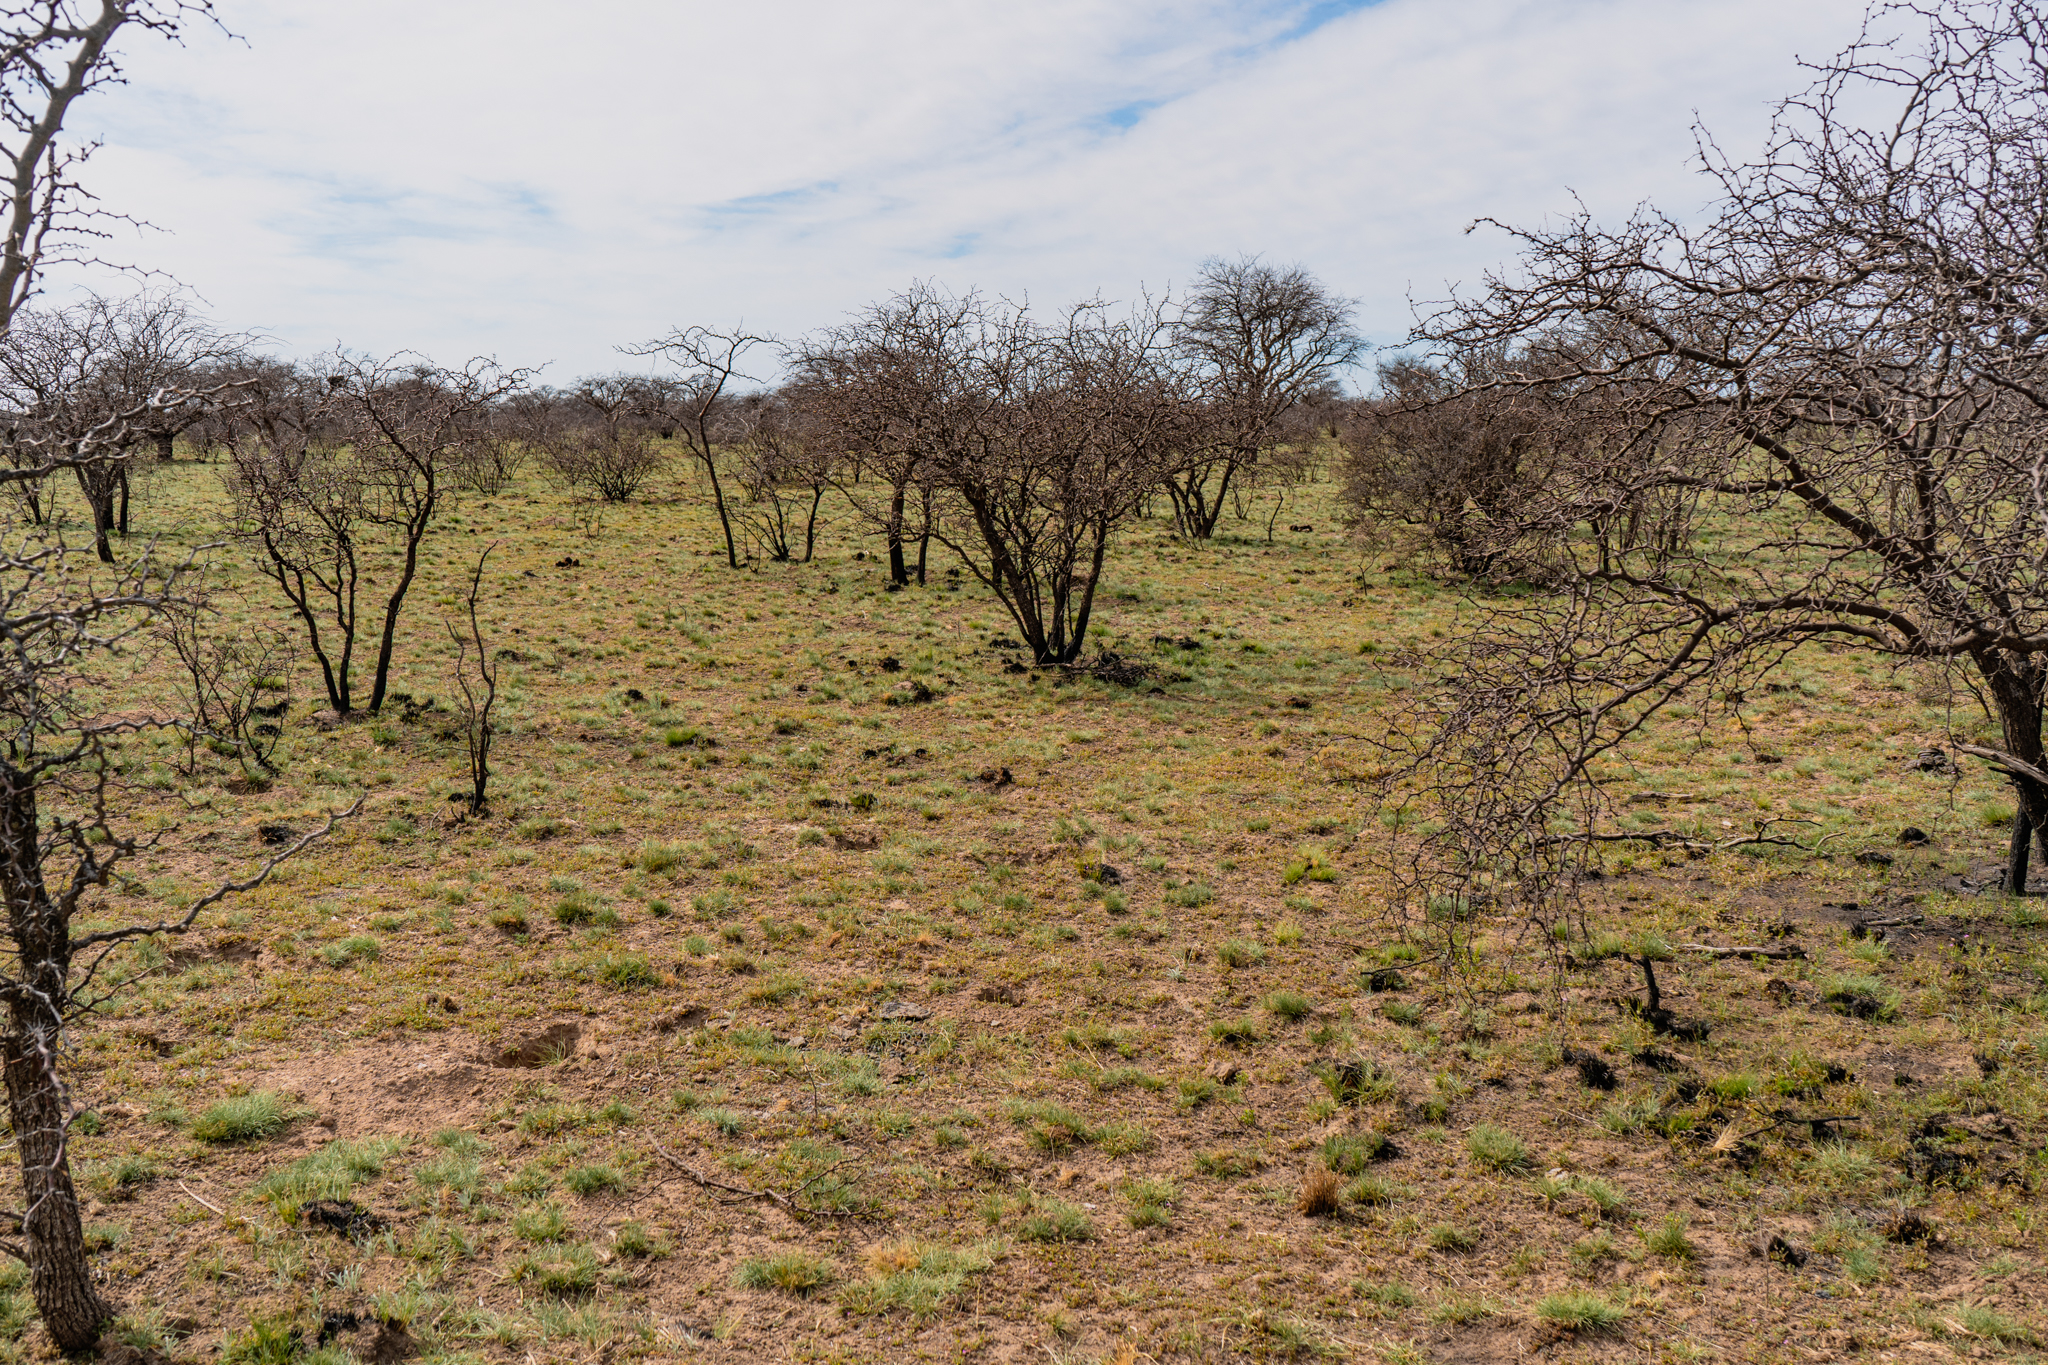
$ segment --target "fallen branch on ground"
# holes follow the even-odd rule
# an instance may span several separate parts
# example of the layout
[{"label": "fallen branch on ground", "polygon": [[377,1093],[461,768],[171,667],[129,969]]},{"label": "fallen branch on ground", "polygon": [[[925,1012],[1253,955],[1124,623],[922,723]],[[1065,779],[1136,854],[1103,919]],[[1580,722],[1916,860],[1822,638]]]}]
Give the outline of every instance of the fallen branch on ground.
[{"label": "fallen branch on ground", "polygon": [[769,1189],[757,1189],[723,1182],[705,1175],[658,1144],[650,1144],[655,1152],[701,1188],[726,1192],[736,1197],[718,1201],[727,1205],[765,1199],[776,1204],[796,1217],[815,1216],[846,1218],[856,1218],[864,1216],[860,1211],[819,1209],[799,1202],[795,1198],[840,1167],[856,1159],[849,1157],[834,1163],[810,1178],[788,1195]]},{"label": "fallen branch on ground", "polygon": [[1723,946],[1696,944],[1681,944],[1676,946],[1677,950],[1700,953],[1719,958],[1760,957],[1778,960],[1805,959],[1807,955],[1803,948],[1791,945],[1770,947],[1753,945]]}]

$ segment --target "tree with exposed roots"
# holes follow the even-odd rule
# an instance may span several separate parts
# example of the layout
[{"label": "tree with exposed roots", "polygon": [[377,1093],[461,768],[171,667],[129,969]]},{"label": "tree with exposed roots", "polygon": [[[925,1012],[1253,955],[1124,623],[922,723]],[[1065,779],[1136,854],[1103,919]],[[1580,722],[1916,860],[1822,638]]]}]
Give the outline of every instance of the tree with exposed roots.
[{"label": "tree with exposed roots", "polygon": [[[2024,895],[2032,840],[2048,855],[2048,765],[2042,743],[2048,679],[2048,256],[2048,66],[2039,59],[2048,13],[2036,0],[1930,0],[1874,5],[1858,39],[1780,106],[1762,158],[1737,164],[1702,141],[1720,204],[1698,227],[1644,211],[1616,229],[1580,215],[1553,229],[1515,231],[1520,264],[1428,315],[1414,339],[1444,358],[1498,352],[1514,364],[1431,400],[1461,404],[1541,397],[1517,408],[1548,457],[1543,475],[1473,526],[1472,552],[1538,593],[1478,600],[1444,681],[1397,724],[1389,774],[1429,822],[1398,860],[1428,904],[1521,906],[1531,925],[1551,928],[1598,841],[1612,815],[1596,770],[1684,699],[1704,733],[1717,717],[1738,723],[1762,676],[1803,649],[1849,650],[1940,673],[1981,705],[1982,725],[1953,720],[1949,747],[2004,774],[2018,798],[2004,887]],[[1715,843],[1787,842],[1782,831],[1758,830]]]}]

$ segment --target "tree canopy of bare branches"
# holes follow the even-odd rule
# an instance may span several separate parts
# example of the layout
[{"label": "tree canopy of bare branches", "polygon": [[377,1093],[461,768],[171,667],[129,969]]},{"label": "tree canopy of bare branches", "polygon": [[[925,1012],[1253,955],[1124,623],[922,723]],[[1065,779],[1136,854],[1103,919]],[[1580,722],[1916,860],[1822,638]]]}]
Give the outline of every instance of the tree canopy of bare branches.
[{"label": "tree canopy of bare branches", "polygon": [[[1963,729],[1953,744],[2009,776],[2019,801],[2006,885],[2023,893],[2031,836],[2048,829],[2048,775],[2042,731],[2048,616],[2048,272],[2038,245],[2048,234],[2048,71],[2038,47],[2048,16],[2034,0],[1933,0],[1873,7],[1859,42],[1815,69],[1811,87],[1783,102],[1763,157],[1741,165],[1708,150],[1719,210],[1696,229],[1646,211],[1616,229],[1581,216],[1553,229],[1518,231],[1520,266],[1429,316],[1417,337],[1447,357],[1499,349],[1520,365],[1447,395],[1453,403],[1545,394],[1540,411],[1571,426],[1544,474],[1487,519],[1485,552],[1549,592],[1487,605],[1457,652],[1453,680],[1421,707],[1401,772],[1441,822],[1414,865],[1434,889],[1542,907],[1567,890],[1604,811],[1595,768],[1683,697],[1707,716],[1739,708],[1758,677],[1795,650],[1830,646],[1943,669],[1982,700],[1992,736]],[[1853,122],[1845,110],[1889,104],[1881,121]]]},{"label": "tree canopy of bare branches", "polygon": [[737,540],[720,473],[721,450],[729,431],[727,408],[734,384],[748,381],[741,368],[748,354],[773,339],[746,331],[743,326],[726,333],[700,327],[678,328],[667,336],[626,349],[627,354],[657,357],[675,368],[677,374],[642,391],[658,400],[648,408],[651,420],[664,435],[671,432],[683,439],[691,457],[706,474],[723,533],[729,568],[740,566]]},{"label": "tree canopy of bare branches", "polygon": [[1529,487],[1543,479],[1542,443],[1570,432],[1568,422],[1545,419],[1548,396],[1539,389],[1494,386],[1516,370],[1497,350],[1479,355],[1456,355],[1440,366],[1403,358],[1379,367],[1379,396],[1352,409],[1338,427],[1346,453],[1342,463],[1342,494],[1358,525],[1367,529],[1388,519],[1422,527],[1458,573],[1479,575],[1493,567],[1488,532],[1504,518],[1513,520]]},{"label": "tree canopy of bare branches", "polygon": [[1236,480],[1248,476],[1283,432],[1283,419],[1300,404],[1325,388],[1357,357],[1364,344],[1351,327],[1352,306],[1300,267],[1279,268],[1246,256],[1235,260],[1212,259],[1204,264],[1175,331],[1176,348],[1200,377],[1204,421],[1190,439],[1189,457],[1165,482],[1182,534],[1203,540],[1213,535]]},{"label": "tree canopy of bare branches", "polygon": [[[234,452],[230,481],[240,538],[257,550],[257,568],[278,587],[305,629],[310,649],[321,669],[330,706],[343,716],[355,710],[354,650],[366,623],[375,633],[377,654],[367,710],[379,711],[385,698],[400,616],[418,569],[421,548],[438,515],[453,496],[453,473],[473,446],[496,439],[488,420],[491,408],[524,383],[527,375],[481,360],[450,370],[407,355],[373,362],[337,354],[319,377],[324,399],[312,413],[298,407],[305,386],[279,386],[288,415],[277,420],[259,417]],[[364,623],[357,600],[367,590],[381,598],[376,621]]]},{"label": "tree canopy of bare branches", "polygon": [[[133,452],[140,447],[166,459],[175,436],[215,408],[219,375],[237,368],[246,340],[218,330],[173,294],[143,294],[127,299],[92,298],[63,308],[19,311],[0,340],[0,416],[5,422],[5,458],[12,469],[31,469],[59,450],[76,455],[88,437],[103,457],[71,465],[94,518],[95,545],[102,562],[113,562],[112,533],[127,534]],[[16,487],[32,520],[41,521],[43,512],[41,481],[25,481]],[[119,445],[106,442],[107,424],[124,417]]]},{"label": "tree canopy of bare branches", "polygon": [[1022,309],[971,294],[955,298],[922,285],[868,310],[857,322],[827,334],[805,349],[801,379],[832,442],[858,459],[880,459],[893,481],[870,511],[900,547],[905,497],[911,489],[932,499],[931,530],[1002,603],[1040,663],[1070,663],[1081,655],[1110,538],[1181,456],[1193,405],[1186,376],[1168,355],[1169,325],[1155,307],[1118,319],[1099,303],[1080,304],[1046,325]]},{"label": "tree canopy of bare branches", "polygon": [[734,508],[735,518],[752,551],[773,562],[809,562],[814,554],[821,504],[837,473],[837,464],[825,428],[806,404],[811,395],[795,385],[779,391],[750,395],[733,406],[729,446],[734,475],[744,497]]}]

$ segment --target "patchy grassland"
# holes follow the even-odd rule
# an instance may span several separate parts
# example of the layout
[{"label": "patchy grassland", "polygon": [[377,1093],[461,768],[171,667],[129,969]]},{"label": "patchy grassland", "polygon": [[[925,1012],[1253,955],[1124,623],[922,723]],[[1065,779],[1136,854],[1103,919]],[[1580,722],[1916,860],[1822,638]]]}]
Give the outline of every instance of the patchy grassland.
[{"label": "patchy grassland", "polygon": [[[135,803],[167,851],[132,864],[104,913],[151,914],[263,856],[262,826],[307,822],[367,791],[364,817],[182,940],[138,945],[135,983],[76,1031],[77,1158],[106,1285],[128,1308],[122,1335],[182,1358],[264,1362],[403,1352],[487,1360],[1171,1360],[1820,1359],[2028,1353],[2042,1321],[2043,916],[1955,889],[1998,858],[2011,803],[1989,779],[1908,770],[1942,731],[1942,698],[1852,656],[1809,652],[1749,711],[1750,733],[1697,733],[1680,714],[1610,778],[1642,828],[1745,829],[1764,816],[1805,818],[1830,854],[1616,852],[1561,990],[1533,964],[1506,997],[1477,1001],[1415,967],[1377,904],[1364,852],[1386,832],[1346,773],[1459,607],[1457,591],[1346,543],[1322,488],[1293,517],[1316,530],[1189,547],[1149,522],[1120,545],[1096,626],[1101,643],[1187,676],[1154,694],[1013,667],[1001,611],[937,558],[932,586],[895,593],[842,526],[814,564],[731,573],[695,496],[588,514],[533,480],[446,518],[402,634],[396,685],[414,704],[322,730],[312,669],[300,667],[275,785],[250,792],[227,766],[181,775],[174,742],[131,751]],[[505,674],[492,815],[457,820],[461,740],[450,728],[446,613],[477,550],[494,540],[483,620]],[[1669,1006],[1710,1031],[1674,1042],[1629,1013],[1631,946],[1755,943],[1774,933],[1803,960],[1712,959],[1677,948],[1660,971]],[[222,503],[213,469],[186,463],[153,475],[139,519],[177,549],[211,540]],[[251,573],[221,553],[246,614],[290,628]],[[17,1354],[36,1343],[17,1275],[0,1320]],[[1849,920],[1923,918],[1853,939]]]}]

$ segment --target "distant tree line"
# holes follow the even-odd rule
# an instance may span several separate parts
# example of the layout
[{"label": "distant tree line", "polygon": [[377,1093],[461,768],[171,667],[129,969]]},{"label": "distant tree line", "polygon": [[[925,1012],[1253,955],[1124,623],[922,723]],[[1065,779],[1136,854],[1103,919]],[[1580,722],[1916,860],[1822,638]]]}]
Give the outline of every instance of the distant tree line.
[{"label": "distant tree line", "polygon": [[[454,370],[413,355],[374,361],[342,352],[297,362],[260,356],[251,338],[219,332],[170,294],[26,312],[0,341],[0,415],[16,465],[51,440],[75,439],[116,409],[180,387],[217,396],[155,406],[124,444],[76,471],[105,563],[129,528],[132,488],[182,441],[226,467],[234,535],[295,614],[334,711],[380,710],[387,695],[395,637],[425,537],[457,493],[494,494],[527,466],[597,506],[670,491],[684,470],[708,493],[728,566],[812,559],[830,491],[883,543],[892,590],[926,582],[935,542],[999,599],[1039,663],[1071,664],[1082,656],[1107,552],[1121,526],[1163,503],[1181,535],[1204,540],[1266,498],[1268,537],[1292,487],[1320,466],[1325,442],[1351,428],[1338,380],[1362,351],[1346,303],[1305,271],[1247,259],[1208,262],[1188,296],[1118,309],[1094,299],[1042,317],[1019,305],[921,284],[797,342],[693,326],[624,350],[655,363],[654,373],[594,375],[558,389],[485,361]],[[33,476],[10,485],[31,521],[47,517],[50,489]],[[748,371],[755,363],[781,372],[771,387]]]}]

